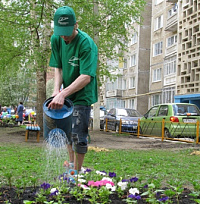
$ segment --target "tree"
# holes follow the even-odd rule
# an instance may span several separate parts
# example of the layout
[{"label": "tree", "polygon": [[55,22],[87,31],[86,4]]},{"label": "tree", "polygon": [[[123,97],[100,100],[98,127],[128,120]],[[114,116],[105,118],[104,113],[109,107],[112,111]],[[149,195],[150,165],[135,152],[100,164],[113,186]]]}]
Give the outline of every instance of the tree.
[{"label": "tree", "polygon": [[[30,70],[30,73],[36,73],[37,87],[37,121],[41,128],[43,125],[42,120],[43,112],[42,105],[46,97],[46,71],[48,67],[48,62],[50,55],[50,37],[52,32],[51,24],[56,7],[57,8],[64,5],[72,6],[75,11],[80,29],[87,32],[96,42],[99,50],[99,65],[98,70],[99,86],[105,75],[111,77],[110,68],[107,64],[107,61],[113,59],[118,60],[118,56],[122,56],[123,51],[126,50],[126,44],[128,41],[129,34],[126,28],[132,26],[132,21],[140,23],[140,14],[145,4],[145,0],[101,0],[97,1],[83,0],[71,0],[63,1],[59,0],[55,1],[51,0],[9,0],[3,1],[1,0],[0,7],[0,29],[0,69],[5,83],[6,79],[6,70],[10,70],[10,72],[15,73],[24,70]],[[7,87],[3,87],[0,91],[0,94],[2,94]],[[98,9],[94,9],[95,5]]]}]

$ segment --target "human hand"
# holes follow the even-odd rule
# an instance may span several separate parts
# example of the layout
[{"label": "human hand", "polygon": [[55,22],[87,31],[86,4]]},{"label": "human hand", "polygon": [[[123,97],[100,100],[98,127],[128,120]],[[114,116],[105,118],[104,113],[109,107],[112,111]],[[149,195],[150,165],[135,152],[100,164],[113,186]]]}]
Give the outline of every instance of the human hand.
[{"label": "human hand", "polygon": [[48,107],[48,109],[61,109],[63,107],[64,103],[65,97],[63,97],[63,96],[60,91],[59,95],[58,93],[49,104]]}]

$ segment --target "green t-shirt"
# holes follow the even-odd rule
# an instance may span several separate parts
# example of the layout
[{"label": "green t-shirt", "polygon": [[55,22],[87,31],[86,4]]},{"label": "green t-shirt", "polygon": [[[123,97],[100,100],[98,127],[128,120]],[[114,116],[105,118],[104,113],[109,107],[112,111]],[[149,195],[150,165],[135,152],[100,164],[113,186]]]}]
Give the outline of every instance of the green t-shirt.
[{"label": "green t-shirt", "polygon": [[73,94],[68,97],[75,105],[84,105],[88,106],[96,102],[98,98],[97,89],[97,84],[96,75],[98,56],[98,50],[96,45],[92,39],[84,32],[78,29],[78,33],[70,44],[66,44],[64,40],[60,36],[52,35],[51,40],[51,45],[52,49],[51,52],[51,56],[49,66],[57,68],[62,68],[63,76],[63,85],[65,89],[68,86],[77,78],[82,74],[91,76],[91,80],[89,84],[87,84],[84,88]]}]

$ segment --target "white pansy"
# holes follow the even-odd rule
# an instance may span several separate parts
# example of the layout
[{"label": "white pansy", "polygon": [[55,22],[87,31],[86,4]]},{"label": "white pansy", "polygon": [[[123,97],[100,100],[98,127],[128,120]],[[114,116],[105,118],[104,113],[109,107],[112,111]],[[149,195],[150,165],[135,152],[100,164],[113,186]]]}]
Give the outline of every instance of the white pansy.
[{"label": "white pansy", "polygon": [[82,178],[86,176],[82,175],[78,174],[80,175],[74,175],[74,177]]},{"label": "white pansy", "polygon": [[120,186],[121,190],[125,190],[127,187],[128,182],[118,182],[118,184],[116,185]]},{"label": "white pansy", "polygon": [[[57,189],[56,188],[52,188],[50,191],[51,194],[55,193],[56,190],[57,191]],[[59,193],[57,192],[56,191],[56,195]]]},{"label": "white pansy", "polygon": [[106,186],[106,188],[111,190],[112,191],[116,191],[116,186],[112,186],[111,184],[107,183]]},{"label": "white pansy", "polygon": [[90,190],[90,188],[88,186],[81,184],[80,187],[86,190]]},{"label": "white pansy", "polygon": [[113,182],[111,178],[107,177],[103,177],[102,180],[104,180],[108,181]]},{"label": "white pansy", "polygon": [[130,188],[129,191],[130,194],[135,195],[136,193],[139,194],[139,190],[136,188]]},{"label": "white pansy", "polygon": [[85,179],[79,179],[78,177],[78,182],[83,183],[87,182],[86,181]]},{"label": "white pansy", "polygon": [[96,170],[96,174],[103,175],[103,176],[107,174],[105,172],[97,171]]}]

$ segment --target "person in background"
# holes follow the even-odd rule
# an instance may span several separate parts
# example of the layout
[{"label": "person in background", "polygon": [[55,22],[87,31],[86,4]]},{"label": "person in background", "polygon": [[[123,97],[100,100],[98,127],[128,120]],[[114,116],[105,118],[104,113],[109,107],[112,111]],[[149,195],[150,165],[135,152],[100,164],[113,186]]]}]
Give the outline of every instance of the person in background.
[{"label": "person in background", "polygon": [[[88,148],[88,143],[87,139],[88,135],[88,126],[91,107],[98,99],[96,74],[98,57],[98,50],[96,45],[89,35],[79,29],[76,19],[74,11],[71,7],[64,6],[57,9],[54,16],[54,33],[51,38],[51,49],[52,47],[49,66],[55,68],[55,80],[53,96],[54,97],[47,107],[51,109],[60,109],[63,107],[65,98],[69,98],[74,103],[74,109],[72,119],[72,134],[68,135],[69,167],[74,169],[76,173],[81,173],[84,171],[82,167],[83,161]],[[63,89],[60,91],[61,86],[63,83]],[[68,164],[64,163],[67,167]]]},{"label": "person in background", "polygon": [[18,122],[21,124],[23,124],[23,108],[24,110],[23,102],[20,102],[17,108],[17,112],[16,112],[18,116],[17,121]]}]

